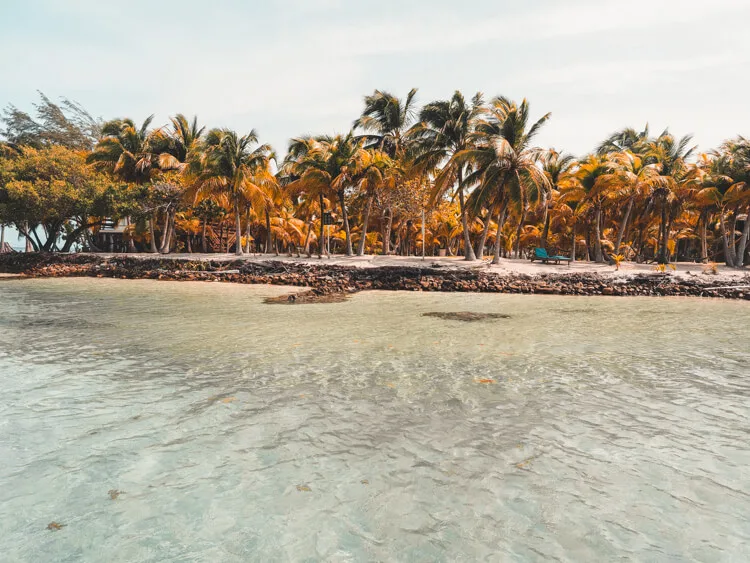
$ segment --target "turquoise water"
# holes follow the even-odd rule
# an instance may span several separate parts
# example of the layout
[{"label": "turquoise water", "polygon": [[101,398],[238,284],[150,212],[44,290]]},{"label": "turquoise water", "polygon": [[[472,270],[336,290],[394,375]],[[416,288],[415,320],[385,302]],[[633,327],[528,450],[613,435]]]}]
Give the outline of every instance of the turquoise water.
[{"label": "turquoise water", "polygon": [[[634,299],[370,292],[340,304],[284,306],[263,304],[263,298],[290,290],[225,284],[71,279],[0,281],[0,559],[4,561],[742,561],[750,560],[750,361],[747,303],[681,299]],[[511,318],[469,324],[421,316],[438,310],[507,313]],[[52,521],[65,525],[58,532],[46,529]]]}]

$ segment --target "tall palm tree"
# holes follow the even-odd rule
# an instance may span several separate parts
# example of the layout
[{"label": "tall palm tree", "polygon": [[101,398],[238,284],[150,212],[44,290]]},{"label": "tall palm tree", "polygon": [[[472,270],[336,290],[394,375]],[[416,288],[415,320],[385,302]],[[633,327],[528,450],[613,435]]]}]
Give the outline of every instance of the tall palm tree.
[{"label": "tall palm tree", "polygon": [[[726,155],[729,173],[736,184],[742,188],[742,193],[747,194],[750,189],[750,140],[738,135],[737,138],[724,142],[720,149],[721,153]],[[750,208],[745,209],[746,217],[734,260],[736,267],[743,268],[747,257],[746,254],[750,237]]]},{"label": "tall palm tree", "polygon": [[687,161],[694,152],[696,147],[688,147],[693,137],[689,135],[678,140],[666,130],[656,139],[649,142],[647,156],[655,165],[660,174],[667,178],[666,182],[658,186],[652,193],[653,199],[660,206],[661,216],[657,261],[662,264],[668,263],[669,254],[668,248],[669,238],[669,228],[671,205],[677,201],[676,194],[682,184],[689,181],[691,169]]},{"label": "tall palm tree", "polygon": [[[364,171],[372,162],[371,152],[364,148],[365,140],[361,138],[356,138],[350,133],[333,137],[302,138],[292,141],[288,163],[289,169],[298,179],[289,184],[288,189],[294,193],[316,194],[319,198],[323,210],[323,201],[326,197],[337,198],[342,211],[342,216],[345,232],[345,252],[347,256],[353,255],[352,239],[346,200],[347,192],[356,187],[363,178]],[[322,246],[324,228],[321,220],[320,246]]]},{"label": "tall palm tree", "polygon": [[460,165],[452,159],[453,155],[469,147],[475,121],[482,110],[483,101],[481,93],[477,93],[469,105],[460,91],[456,91],[450,100],[442,100],[429,103],[420,112],[420,122],[414,126],[409,135],[414,139],[416,156],[415,165],[436,174],[434,199],[441,199],[449,190],[453,190],[458,199],[463,232],[465,260],[475,260],[476,256],[471,243],[468,212],[466,207],[464,177],[467,171],[465,164]]},{"label": "tall palm tree", "polygon": [[648,164],[646,159],[629,151],[615,153],[610,156],[616,169],[603,180],[611,187],[618,198],[627,201],[624,214],[619,226],[615,246],[615,253],[619,253],[625,234],[628,228],[630,219],[636,199],[647,197],[649,193],[661,187],[666,187],[668,183],[668,178],[660,174],[655,164]]},{"label": "tall palm tree", "polygon": [[576,172],[577,186],[566,193],[566,198],[584,203],[584,205],[590,205],[594,213],[593,221],[594,229],[594,258],[596,262],[604,262],[601,240],[602,236],[602,223],[604,206],[609,196],[609,186],[605,181],[613,170],[613,165],[606,156],[591,155],[581,161]]},{"label": "tall palm tree", "polygon": [[365,97],[365,107],[361,115],[353,124],[354,129],[362,129],[365,133],[362,137],[367,140],[367,145],[379,148],[391,157],[395,157],[404,151],[407,131],[411,126],[416,115],[415,104],[416,89],[412,89],[407,95],[406,99],[402,100],[387,92],[378,90],[371,95]]},{"label": "tall palm tree", "polygon": [[357,252],[357,256],[363,256],[366,248],[368,225],[373,203],[378,190],[389,180],[393,179],[398,173],[395,169],[395,163],[382,151],[375,149],[366,149],[367,153],[363,157],[360,170],[355,179],[361,192],[364,194],[366,202],[363,214],[361,234]]},{"label": "tall palm tree", "polygon": [[165,217],[165,227],[162,232],[162,239],[159,249],[160,253],[168,253],[171,247],[171,241],[175,231],[175,220],[179,205],[188,191],[195,202],[195,179],[199,171],[200,159],[201,139],[205,128],[198,126],[197,116],[191,122],[181,113],[171,118],[171,126],[154,131],[149,138],[149,144],[153,153],[158,154],[158,164],[160,169],[164,171],[174,171],[178,174],[170,174],[165,177],[169,181],[162,184],[163,188],[169,188],[166,197],[162,197]]},{"label": "tall palm tree", "polygon": [[269,204],[266,189],[276,182],[270,166],[274,156],[272,149],[268,144],[258,145],[258,135],[254,130],[242,137],[230,129],[213,129],[207,133],[203,146],[204,150],[201,174],[198,181],[202,191],[212,193],[222,193],[227,196],[233,208],[236,226],[235,254],[239,256],[244,254],[241,242],[242,230],[242,213],[246,205],[250,205],[257,212],[264,209]]},{"label": "tall palm tree", "polygon": [[[549,185],[549,181],[537,164],[542,154],[541,149],[532,147],[531,142],[550,117],[549,112],[530,126],[528,102],[524,99],[520,105],[504,97],[496,97],[490,104],[484,116],[478,120],[475,131],[471,136],[471,146],[456,153],[452,158],[455,166],[470,166],[472,171],[463,181],[468,185],[477,185],[474,200],[475,209],[489,206],[492,201],[498,204],[503,200],[509,187],[516,187],[512,191],[519,194],[521,207],[526,208],[529,190],[543,189]],[[498,210],[497,229],[493,264],[498,264],[500,256],[500,238],[502,227]]]}]

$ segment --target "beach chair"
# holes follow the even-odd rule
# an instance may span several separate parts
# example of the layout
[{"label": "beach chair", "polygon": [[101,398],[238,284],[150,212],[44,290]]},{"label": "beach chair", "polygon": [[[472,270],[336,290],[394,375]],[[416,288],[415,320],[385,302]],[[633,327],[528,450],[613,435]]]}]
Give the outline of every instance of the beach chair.
[{"label": "beach chair", "polygon": [[534,251],[531,256],[531,262],[538,260],[545,264],[552,262],[558,264],[564,262],[570,265],[571,259],[567,257],[559,255],[550,256],[544,248],[536,247]]}]

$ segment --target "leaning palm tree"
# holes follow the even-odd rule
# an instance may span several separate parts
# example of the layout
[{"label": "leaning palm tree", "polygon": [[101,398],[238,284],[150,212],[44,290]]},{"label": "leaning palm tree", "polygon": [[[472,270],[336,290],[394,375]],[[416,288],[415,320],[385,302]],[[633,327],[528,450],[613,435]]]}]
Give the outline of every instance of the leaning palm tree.
[{"label": "leaning palm tree", "polygon": [[452,159],[453,155],[470,147],[470,141],[476,119],[482,110],[483,101],[481,93],[477,93],[469,105],[460,91],[456,91],[450,100],[436,101],[425,105],[420,114],[420,122],[412,128],[409,134],[414,140],[416,166],[436,174],[436,179],[434,184],[433,201],[443,198],[450,189],[458,197],[463,233],[465,260],[475,260],[476,256],[471,243],[468,212],[466,207],[464,178],[468,171],[465,164],[460,165]]},{"label": "leaning palm tree", "polygon": [[268,144],[258,145],[258,136],[254,130],[241,137],[235,132],[227,129],[213,129],[207,134],[203,144],[202,171],[198,180],[202,192],[226,194],[235,214],[236,232],[235,254],[244,255],[241,242],[242,230],[242,213],[247,204],[257,211],[263,210],[268,203],[267,188],[276,182],[270,166],[274,156],[272,149]]},{"label": "leaning palm tree", "polygon": [[402,100],[387,92],[377,90],[371,95],[365,97],[365,107],[360,117],[353,124],[354,129],[361,129],[366,133],[361,137],[366,139],[368,146],[375,147],[387,153],[392,158],[401,154],[405,148],[406,134],[413,122],[416,114],[414,106],[417,89],[412,89],[407,95],[406,99]]},{"label": "leaning palm tree", "polygon": [[[531,142],[550,117],[549,112],[529,127],[529,103],[524,99],[520,105],[504,97],[496,97],[490,104],[484,116],[478,120],[475,131],[471,136],[471,146],[456,153],[452,159],[455,166],[470,166],[472,171],[464,180],[465,184],[477,186],[472,198],[475,210],[495,204],[498,208],[505,198],[507,189],[513,187],[512,193],[519,194],[521,210],[527,207],[529,190],[545,189],[550,183],[538,164],[542,149],[532,147]],[[493,264],[499,264],[502,223],[498,209],[497,226]],[[523,222],[523,210],[519,221]]]}]

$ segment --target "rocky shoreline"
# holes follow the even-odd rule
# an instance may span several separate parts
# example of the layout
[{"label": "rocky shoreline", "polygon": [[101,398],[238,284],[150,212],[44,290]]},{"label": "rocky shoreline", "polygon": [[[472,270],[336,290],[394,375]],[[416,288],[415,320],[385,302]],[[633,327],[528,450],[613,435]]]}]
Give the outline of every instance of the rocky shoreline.
[{"label": "rocky shoreline", "polygon": [[290,303],[330,302],[342,299],[342,294],[368,290],[510,293],[524,294],[632,296],[687,296],[750,300],[750,276],[730,282],[718,283],[709,276],[695,275],[689,278],[679,278],[666,273],[641,274],[614,278],[592,273],[569,273],[529,275],[488,273],[481,268],[449,268],[435,264],[424,267],[401,267],[395,266],[364,268],[348,266],[272,261],[197,261],[168,258],[105,257],[93,255],[70,255],[29,253],[0,255],[0,273],[16,275],[6,278],[87,277],[181,281],[212,281],[229,283],[282,285],[304,287],[309,289],[285,300]]}]

